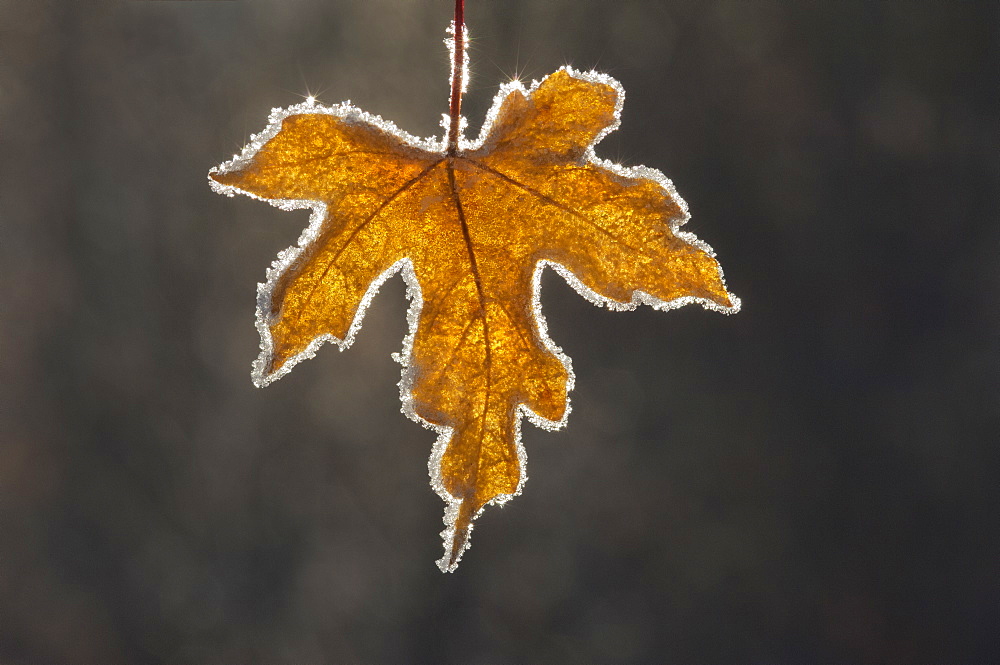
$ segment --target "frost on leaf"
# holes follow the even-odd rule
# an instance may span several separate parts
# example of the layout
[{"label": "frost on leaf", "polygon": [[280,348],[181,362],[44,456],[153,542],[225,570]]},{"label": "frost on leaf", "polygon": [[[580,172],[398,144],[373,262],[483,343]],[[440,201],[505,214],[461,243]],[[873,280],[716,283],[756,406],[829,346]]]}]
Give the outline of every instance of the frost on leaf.
[{"label": "frost on leaf", "polygon": [[244,193],[285,209],[311,207],[311,222],[298,244],[279,255],[259,289],[257,321],[263,344],[252,376],[259,387],[277,379],[328,340],[346,349],[357,330],[366,307],[383,281],[401,270],[410,290],[409,332],[399,359],[404,368],[400,385],[404,413],[440,433],[429,463],[433,486],[446,502],[443,571],[454,571],[468,543],[473,522],[486,504],[503,502],[522,491],[526,458],[518,437],[522,414],[541,427],[553,429],[565,424],[573,378],[569,360],[548,337],[538,298],[540,271],[550,265],[589,300],[616,310],[633,309],[642,302],[662,310],[693,302],[718,311],[734,312],[740,304],[727,291],[712,249],[679,228],[688,218],[687,207],[662,173],[643,167],[626,169],[595,157],[592,146],[617,126],[624,91],[611,77],[563,68],[527,89],[514,82],[502,88],[477,141],[462,140],[450,156],[441,141],[416,139],[389,123],[346,104],[329,107],[308,103],[273,111],[269,126],[239,155],[209,172],[213,189],[224,194]]}]

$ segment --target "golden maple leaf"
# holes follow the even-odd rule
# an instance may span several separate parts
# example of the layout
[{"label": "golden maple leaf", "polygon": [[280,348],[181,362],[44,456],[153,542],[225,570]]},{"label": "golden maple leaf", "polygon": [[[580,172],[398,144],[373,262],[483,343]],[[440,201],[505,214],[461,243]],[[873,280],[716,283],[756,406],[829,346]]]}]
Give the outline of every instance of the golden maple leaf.
[{"label": "golden maple leaf", "polygon": [[735,312],[740,303],[728,293],[711,248],[678,228],[689,218],[685,204],[662,173],[643,167],[627,169],[596,158],[592,146],[616,127],[624,93],[612,77],[566,67],[528,89],[515,82],[502,87],[477,142],[460,141],[458,150],[447,150],[444,141],[419,140],[348,104],[326,107],[310,102],[273,112],[268,126],[240,155],[209,172],[214,189],[225,194],[244,193],[286,209],[312,207],[314,216],[297,245],[280,254],[259,290],[257,319],[263,348],[254,368],[254,382],[261,387],[283,375],[327,340],[349,347],[371,298],[386,279],[401,270],[410,288],[410,331],[399,359],[404,368],[400,385],[404,413],[440,433],[429,463],[433,486],[447,503],[442,570],[453,571],[468,543],[473,521],[487,504],[504,502],[519,493],[525,480],[525,454],[518,435],[521,415],[550,430],[564,425],[573,378],[569,360],[548,337],[538,298],[540,272],[549,265],[591,301],[622,311],[642,303],[664,310],[693,302],[724,312]]}]

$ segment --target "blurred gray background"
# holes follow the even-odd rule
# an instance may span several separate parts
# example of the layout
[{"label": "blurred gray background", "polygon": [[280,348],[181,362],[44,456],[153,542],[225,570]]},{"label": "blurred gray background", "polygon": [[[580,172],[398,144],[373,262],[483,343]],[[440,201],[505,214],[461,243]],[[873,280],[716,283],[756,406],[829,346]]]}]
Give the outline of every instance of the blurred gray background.
[{"label": "blurred gray background", "polygon": [[692,207],[690,229],[715,247],[744,311],[730,318],[692,307],[672,312],[611,313],[591,306],[551,273],[543,283],[551,336],[573,357],[577,381],[569,427],[555,434],[525,427],[530,479],[522,497],[481,517],[472,548],[454,576],[438,573],[442,503],[428,486],[426,463],[434,436],[399,414],[395,352],[405,332],[403,287],[397,278],[382,289],[353,348],[343,354],[330,347],[267,390],[253,389],[248,373],[259,342],[253,323],[255,285],[276,253],[296,240],[309,215],[211,193],[205,174],[264,127],[270,107],[295,104],[311,93],[327,104],[348,99],[418,135],[434,135],[447,104],[448,66],[443,41],[451,0],[0,1],[0,660],[4,663],[877,663],[986,662],[999,658],[1000,597],[998,502],[1000,399],[1000,88],[1000,13],[997,2],[467,1],[474,73],[465,106],[474,135],[498,85],[511,77],[540,78],[564,64],[610,72],[628,90],[622,128],[599,145],[600,156],[663,169]]}]

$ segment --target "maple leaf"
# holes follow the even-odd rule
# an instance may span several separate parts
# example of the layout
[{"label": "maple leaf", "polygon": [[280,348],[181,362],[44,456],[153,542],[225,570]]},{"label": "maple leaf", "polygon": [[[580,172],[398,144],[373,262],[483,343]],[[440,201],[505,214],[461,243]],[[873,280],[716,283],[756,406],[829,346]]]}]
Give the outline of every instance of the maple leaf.
[{"label": "maple leaf", "polygon": [[728,293],[711,248],[678,228],[689,218],[685,204],[662,173],[645,167],[625,168],[597,158],[592,147],[617,126],[624,92],[612,77],[565,67],[527,89],[515,81],[501,88],[477,141],[459,139],[458,150],[449,150],[445,141],[420,140],[346,103],[328,107],[309,102],[272,112],[269,126],[238,156],[209,172],[213,188],[224,194],[244,193],[286,209],[312,207],[311,223],[297,244],[281,253],[259,288],[257,322],[263,343],[252,376],[259,387],[279,378],[327,341],[348,347],[379,284],[401,271],[410,289],[409,332],[398,359],[404,367],[400,386],[404,413],[440,433],[429,462],[433,486],[446,502],[443,570],[453,571],[466,548],[473,521],[488,503],[502,503],[520,492],[527,475],[519,428],[522,414],[545,429],[564,425],[573,378],[569,360],[548,337],[539,302],[539,274],[549,265],[592,302],[622,311],[643,303],[663,310],[694,302],[725,312],[737,311],[740,302]]}]

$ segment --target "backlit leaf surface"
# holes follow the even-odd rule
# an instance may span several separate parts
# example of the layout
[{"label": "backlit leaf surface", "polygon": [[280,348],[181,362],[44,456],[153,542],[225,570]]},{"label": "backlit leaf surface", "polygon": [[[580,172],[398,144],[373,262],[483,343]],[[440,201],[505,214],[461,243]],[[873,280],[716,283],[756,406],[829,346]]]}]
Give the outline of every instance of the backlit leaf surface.
[{"label": "backlit leaf surface", "polygon": [[614,309],[633,309],[641,302],[663,310],[694,302],[731,313],[740,303],[728,293],[711,248],[678,228],[689,218],[685,205],[663,174],[644,167],[625,169],[595,157],[592,146],[617,125],[624,91],[613,78],[563,68],[527,90],[516,82],[502,88],[477,141],[462,141],[450,156],[441,141],[418,139],[347,104],[327,107],[310,102],[273,112],[269,126],[241,154],[209,172],[213,188],[224,194],[244,193],[287,209],[311,207],[314,216],[299,242],[278,256],[258,294],[258,321],[263,350],[254,367],[254,382],[261,387],[278,378],[328,340],[347,348],[378,285],[399,270],[409,284],[410,331],[399,359],[404,367],[400,388],[405,413],[440,432],[429,464],[433,486],[447,503],[443,570],[454,570],[467,544],[473,521],[487,503],[501,503],[519,493],[525,480],[525,453],[518,439],[522,414],[541,427],[556,428],[565,423],[573,379],[569,359],[549,340],[538,302],[539,273],[550,265],[588,299]]}]

